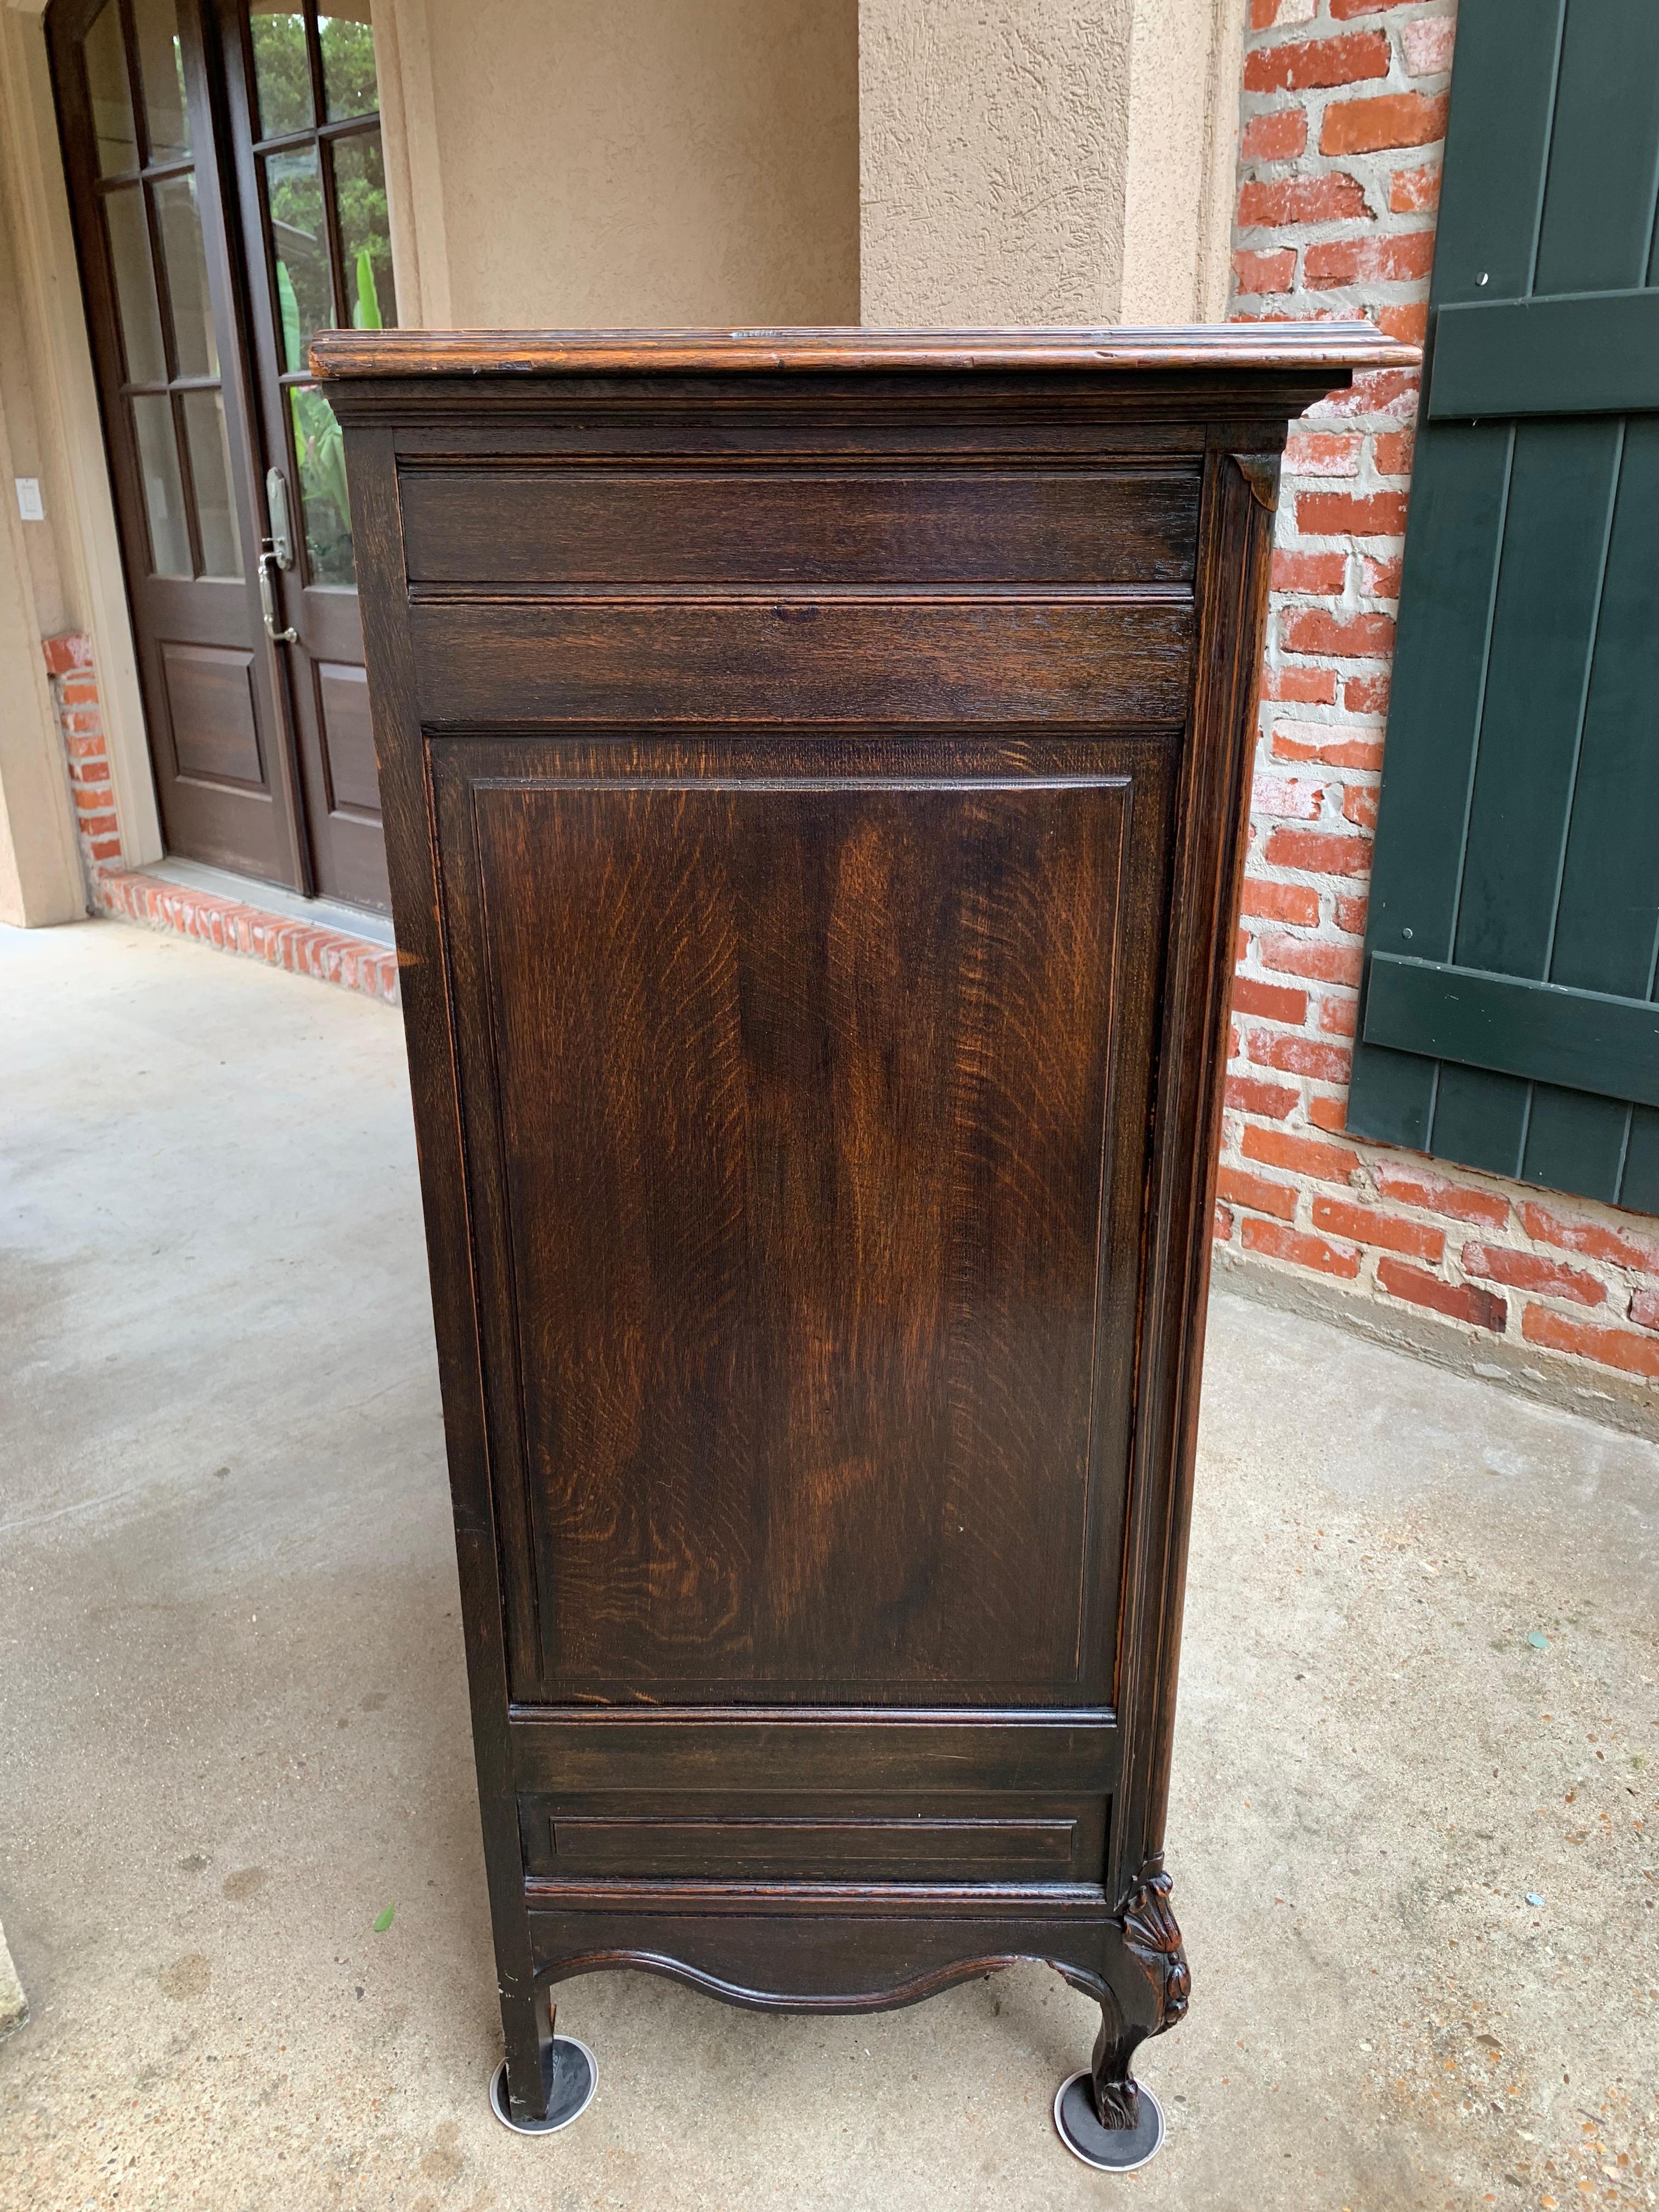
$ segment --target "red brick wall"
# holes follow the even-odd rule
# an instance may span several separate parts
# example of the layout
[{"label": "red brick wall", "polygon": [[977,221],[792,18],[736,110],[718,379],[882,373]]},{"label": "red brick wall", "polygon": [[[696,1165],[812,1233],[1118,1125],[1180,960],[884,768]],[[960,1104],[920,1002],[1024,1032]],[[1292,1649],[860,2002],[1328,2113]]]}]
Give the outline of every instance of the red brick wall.
[{"label": "red brick wall", "polygon": [[399,995],[396,953],[376,944],[232,898],[185,887],[123,866],[123,857],[91,641],[72,632],[42,641],[65,752],[91,912],[125,919],[357,991],[392,1005]]},{"label": "red brick wall", "polygon": [[[1659,1224],[1575,1199],[1547,1195],[1345,1138],[1344,1125],[1409,486],[1417,379],[1393,372],[1361,378],[1352,392],[1316,408],[1291,434],[1281,489],[1215,1229],[1218,1249],[1460,1328],[1659,1383]],[[1455,14],[1451,0],[1251,0],[1244,63],[1233,313],[1239,319],[1364,314],[1395,334],[1419,341],[1424,330]]]},{"label": "red brick wall", "polygon": [[65,755],[83,866],[90,886],[104,866],[119,866],[122,854],[102,717],[90,640],[73,633],[43,641],[43,649]]}]

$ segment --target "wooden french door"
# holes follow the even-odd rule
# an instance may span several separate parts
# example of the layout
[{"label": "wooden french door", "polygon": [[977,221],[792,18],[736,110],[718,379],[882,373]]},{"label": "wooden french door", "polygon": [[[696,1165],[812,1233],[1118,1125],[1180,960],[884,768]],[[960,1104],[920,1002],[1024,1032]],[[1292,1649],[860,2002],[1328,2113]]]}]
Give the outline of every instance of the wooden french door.
[{"label": "wooden french door", "polygon": [[54,0],[47,27],[164,835],[170,851],[321,896],[384,909],[388,900],[341,439],[327,399],[309,383],[304,356],[313,329],[396,323],[370,0],[339,0],[331,13],[267,0]]}]

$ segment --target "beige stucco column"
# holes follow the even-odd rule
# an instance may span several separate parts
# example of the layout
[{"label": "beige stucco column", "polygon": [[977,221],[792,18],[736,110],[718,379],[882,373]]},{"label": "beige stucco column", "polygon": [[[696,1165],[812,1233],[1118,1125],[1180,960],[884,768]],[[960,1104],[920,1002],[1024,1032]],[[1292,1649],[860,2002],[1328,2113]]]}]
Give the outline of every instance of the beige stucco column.
[{"label": "beige stucco column", "polygon": [[[85,913],[86,900],[62,750],[49,693],[22,521],[13,493],[17,471],[6,418],[3,379],[0,378],[0,923],[37,927],[76,919]],[[3,243],[0,243],[0,285],[5,278]]]},{"label": "beige stucco column", "polygon": [[[130,866],[157,858],[162,850],[94,379],[86,328],[41,20],[43,0],[0,0],[0,920],[35,925],[83,915],[86,904],[59,738],[46,678],[41,640],[70,630],[91,637],[124,858]],[[41,520],[22,520],[14,490],[18,475],[39,481],[44,512]]]},{"label": "beige stucco column", "polygon": [[17,480],[50,488],[52,507],[57,504],[58,476],[42,444],[35,360],[29,341],[15,175],[20,149],[10,129],[10,51],[18,20],[0,15],[0,922],[33,926],[64,921],[84,915],[86,901],[64,763],[42,653],[42,612],[55,613],[63,598],[55,527],[45,520],[25,521],[18,501]]},{"label": "beige stucco column", "polygon": [[861,319],[869,325],[1150,322],[1220,319],[1224,307],[1244,0],[860,0]]}]

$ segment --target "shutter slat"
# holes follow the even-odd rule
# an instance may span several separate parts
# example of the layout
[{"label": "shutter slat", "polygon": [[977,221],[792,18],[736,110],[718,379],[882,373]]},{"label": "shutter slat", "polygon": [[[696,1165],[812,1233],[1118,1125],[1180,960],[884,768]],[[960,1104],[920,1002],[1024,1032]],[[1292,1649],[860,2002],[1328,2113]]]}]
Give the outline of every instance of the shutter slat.
[{"label": "shutter slat", "polygon": [[[1659,931],[1659,747],[1653,698],[1655,641],[1659,639],[1659,422],[1640,418],[1628,428],[1570,828],[1550,975],[1556,983],[1641,999],[1652,995],[1655,939]],[[1534,1098],[1522,1173],[1528,1180],[1618,1201],[1632,1117],[1626,1104],[1540,1088]]]},{"label": "shutter slat", "polygon": [[1388,1044],[1404,1041],[1471,1069],[1489,1070],[1659,1107],[1659,1006],[1650,1001],[1612,997],[1455,965],[1380,954],[1373,956],[1364,1027],[1366,1040]]},{"label": "shutter slat", "polygon": [[1644,289],[1606,294],[1578,294],[1446,307],[1438,318],[1427,414],[1434,421],[1562,414],[1601,414],[1659,407],[1659,293]]},{"label": "shutter slat", "polygon": [[[1541,980],[1546,974],[1557,885],[1607,540],[1618,425],[1583,420],[1518,426],[1477,759],[1451,958],[1467,967]],[[1523,1085],[1467,1066],[1442,1075],[1431,1133],[1431,1149],[1502,1174],[1517,1174],[1522,1167],[1529,1103]]]},{"label": "shutter slat", "polygon": [[1445,151],[1443,193],[1437,231],[1433,290],[1435,301],[1522,297],[1530,289],[1556,86],[1556,58],[1566,0],[1463,0],[1459,10],[1452,98]]},{"label": "shutter slat", "polygon": [[[1507,425],[1452,426],[1420,442],[1414,471],[1405,567],[1413,586],[1401,601],[1383,787],[1387,821],[1398,811],[1412,823],[1411,834],[1394,840],[1379,833],[1371,884],[1369,943],[1443,959],[1451,954],[1468,793],[1472,780],[1495,580],[1494,550],[1507,501],[1513,433]],[[1432,1060],[1373,1049],[1356,1062],[1356,1097],[1364,1115],[1364,1132],[1413,1149],[1427,1150],[1437,1087]]]},{"label": "shutter slat", "polygon": [[1633,1111],[1618,1203],[1633,1210],[1659,1215],[1659,1109],[1639,1109]]},{"label": "shutter slat", "polygon": [[1652,94],[1659,72],[1659,12],[1649,0],[1577,0],[1568,10],[1561,48],[1536,264],[1531,289],[1535,294],[1621,290],[1646,282],[1659,146],[1659,106]]}]

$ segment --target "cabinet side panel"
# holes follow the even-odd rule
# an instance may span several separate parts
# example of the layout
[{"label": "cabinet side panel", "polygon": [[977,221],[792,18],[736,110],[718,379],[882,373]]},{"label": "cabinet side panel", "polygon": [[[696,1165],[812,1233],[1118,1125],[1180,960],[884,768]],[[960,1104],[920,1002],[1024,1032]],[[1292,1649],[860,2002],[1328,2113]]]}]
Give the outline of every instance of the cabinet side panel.
[{"label": "cabinet side panel", "polygon": [[1116,1541],[1123,1447],[1109,1444],[1129,1375],[1134,1188],[1142,1168],[1134,1095],[1157,969],[1166,747],[1073,744],[1068,764],[999,773],[951,745],[816,754],[781,738],[678,774],[663,743],[622,747],[611,772],[560,773],[556,749],[514,746],[546,771],[508,775],[486,740],[441,746],[445,846],[471,848],[449,884],[455,956],[487,979],[487,1018],[471,1026],[469,1087],[500,1133],[494,1212],[505,1224],[518,1452],[534,1534],[546,1696],[698,1699],[784,1692],[822,1702],[922,1692],[951,1699],[1080,1694],[1109,1645],[1116,1557],[1089,1565],[1094,1547]]}]

